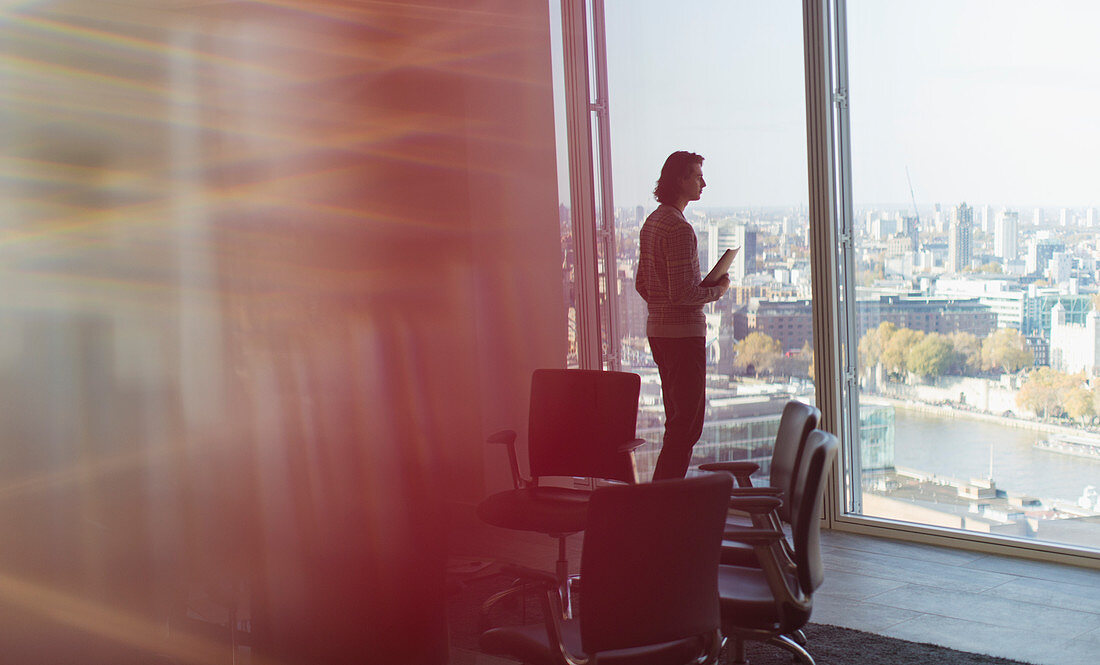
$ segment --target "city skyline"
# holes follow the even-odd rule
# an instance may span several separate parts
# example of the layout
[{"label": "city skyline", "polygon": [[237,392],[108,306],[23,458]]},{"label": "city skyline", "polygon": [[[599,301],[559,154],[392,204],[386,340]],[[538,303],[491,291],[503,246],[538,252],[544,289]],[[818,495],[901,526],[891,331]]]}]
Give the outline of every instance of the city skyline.
[{"label": "city skyline", "polygon": [[[997,204],[1019,209],[1100,206],[1100,159],[1100,124],[1093,121],[1100,99],[1100,47],[1087,28],[1100,22],[1100,7],[1085,2],[995,3],[977,1],[961,3],[940,0],[926,3],[848,2],[848,23],[853,194],[858,205],[896,206],[941,203]],[[764,4],[740,2],[695,3],[686,11],[671,12],[651,0],[627,3],[607,0],[606,15],[614,199],[625,205],[652,204],[650,191],[664,157],[676,148],[703,153],[708,187],[700,203],[716,207],[806,205],[807,191],[800,3],[794,0]],[[646,45],[665,43],[684,34],[689,47],[657,50]],[[559,188],[567,197],[565,164],[559,164]],[[560,40],[560,16],[552,15],[553,40]],[[559,118],[559,146],[564,147],[564,126]],[[554,63],[560,77],[560,50]]]}]

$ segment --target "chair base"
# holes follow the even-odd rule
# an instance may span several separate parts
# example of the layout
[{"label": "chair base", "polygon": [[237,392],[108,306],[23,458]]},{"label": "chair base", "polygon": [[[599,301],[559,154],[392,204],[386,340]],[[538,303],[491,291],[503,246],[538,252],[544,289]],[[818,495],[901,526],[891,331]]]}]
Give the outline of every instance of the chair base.
[{"label": "chair base", "polygon": [[[561,602],[562,614],[562,619],[569,620],[573,618],[572,596],[571,587],[579,582],[579,575],[570,575],[568,571],[569,567],[566,557],[566,539],[570,534],[550,534],[557,539],[559,544],[555,575],[558,581],[558,594]],[[519,579],[515,579],[509,587],[493,595],[484,602],[480,609],[479,624],[482,632],[490,628],[488,616],[493,606],[497,603],[517,593],[525,593],[527,586]]]},{"label": "chair base", "polygon": [[[779,647],[791,653],[795,661],[808,665],[816,665],[814,659],[802,645],[787,635],[778,635],[762,641],[768,644]],[[729,655],[726,661],[727,665],[749,665],[745,650],[745,639],[734,636],[728,638]],[[804,639],[806,638],[800,630],[796,632]]]}]

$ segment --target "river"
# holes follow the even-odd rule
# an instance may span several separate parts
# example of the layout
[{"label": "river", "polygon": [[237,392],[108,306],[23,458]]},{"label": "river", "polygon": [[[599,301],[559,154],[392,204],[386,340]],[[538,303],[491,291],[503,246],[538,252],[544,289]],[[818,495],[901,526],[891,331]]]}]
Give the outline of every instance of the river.
[{"label": "river", "polygon": [[1087,484],[1100,488],[1100,461],[1060,454],[1033,448],[1033,443],[1048,436],[1040,432],[962,417],[954,418],[899,408],[895,411],[895,466],[963,480],[989,477],[992,450],[992,476],[998,488],[1016,494],[1026,494],[1045,499],[1061,499],[1075,502]]}]

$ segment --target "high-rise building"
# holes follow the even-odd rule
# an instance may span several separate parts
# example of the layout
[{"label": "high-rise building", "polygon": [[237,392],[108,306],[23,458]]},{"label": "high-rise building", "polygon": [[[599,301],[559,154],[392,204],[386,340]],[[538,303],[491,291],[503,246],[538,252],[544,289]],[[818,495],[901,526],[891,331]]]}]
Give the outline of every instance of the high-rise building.
[{"label": "high-rise building", "polygon": [[1095,228],[1096,224],[1096,210],[1092,207],[1088,207],[1086,210],[1086,226],[1089,228]]},{"label": "high-rise building", "polygon": [[918,217],[902,216],[901,231],[910,241],[910,250],[915,251],[919,249],[919,238]]},{"label": "high-rise building", "polygon": [[1018,246],[1019,232],[1019,216],[1017,212],[1009,210],[1004,210],[997,215],[994,236],[994,254],[1008,262],[1014,260],[1018,257],[1019,250]]},{"label": "high-rise building", "polygon": [[948,236],[948,246],[947,268],[948,272],[956,273],[960,272],[969,266],[972,254],[973,216],[973,209],[964,202],[955,208]]},{"label": "high-rise building", "polygon": [[741,247],[733,263],[733,278],[737,281],[743,281],[746,276],[756,271],[757,237],[756,231],[745,225],[739,225],[734,228],[736,246]]},{"label": "high-rise building", "polygon": [[1072,219],[1072,216],[1067,208],[1064,207],[1060,209],[1059,225],[1064,228],[1069,226]]},{"label": "high-rise building", "polygon": [[980,228],[983,233],[989,233],[993,230],[992,227],[993,222],[991,219],[991,208],[989,204],[983,204],[980,209]]},{"label": "high-rise building", "polygon": [[1043,225],[1043,221],[1044,222],[1042,209],[1039,207],[1035,207],[1033,215],[1033,225],[1038,227]]},{"label": "high-rise building", "polygon": [[1028,251],[1026,259],[1025,270],[1028,275],[1038,275],[1044,272],[1048,267],[1049,262],[1053,256],[1055,252],[1064,251],[1065,247],[1061,241],[1049,238],[1036,238],[1028,242]]},{"label": "high-rise building", "polygon": [[[717,260],[719,256],[719,233],[717,221],[708,219],[706,226],[707,230],[707,250],[703,262],[704,266],[700,268],[705,276]],[[725,247],[720,250],[724,251]]]}]

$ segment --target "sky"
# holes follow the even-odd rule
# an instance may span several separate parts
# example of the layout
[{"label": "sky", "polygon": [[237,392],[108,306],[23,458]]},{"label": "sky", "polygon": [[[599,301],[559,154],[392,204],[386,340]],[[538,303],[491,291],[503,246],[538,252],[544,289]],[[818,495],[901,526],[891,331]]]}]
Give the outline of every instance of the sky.
[{"label": "sky", "polygon": [[[908,167],[916,200],[921,207],[962,202],[1019,208],[1100,206],[1100,39],[1096,38],[1100,4],[1094,0],[851,0],[847,1],[853,192],[856,205],[909,205]],[[617,206],[653,205],[651,191],[665,156],[681,148],[702,154],[708,186],[699,205],[719,207],[800,205],[807,201],[801,0],[694,0],[676,5],[658,0],[605,0],[614,198]],[[560,16],[551,5],[555,39],[560,39]]]}]

